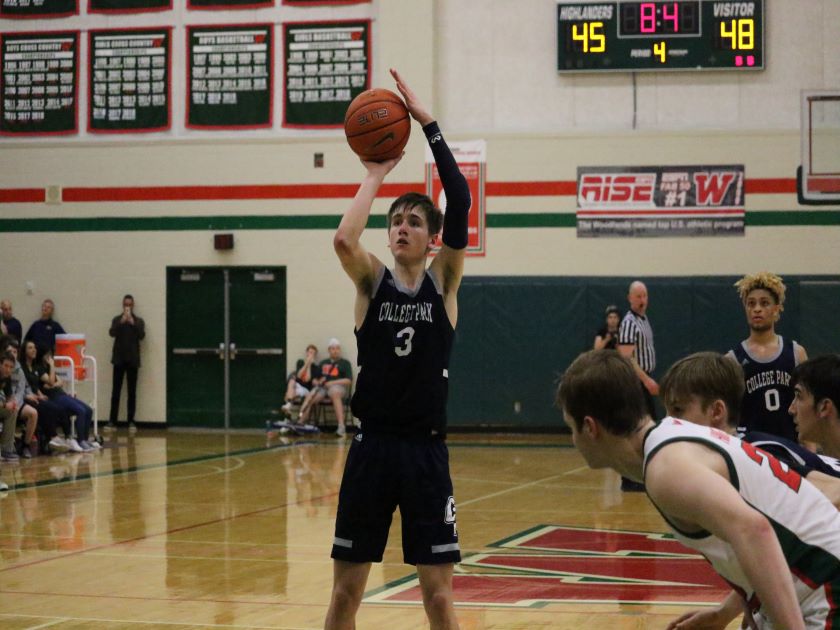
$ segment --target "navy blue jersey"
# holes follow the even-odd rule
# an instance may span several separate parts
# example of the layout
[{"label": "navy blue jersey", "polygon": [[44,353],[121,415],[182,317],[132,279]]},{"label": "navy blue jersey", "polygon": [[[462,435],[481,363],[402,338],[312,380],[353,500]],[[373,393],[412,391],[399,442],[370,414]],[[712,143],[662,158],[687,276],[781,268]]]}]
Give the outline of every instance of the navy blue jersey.
[{"label": "navy blue jersey", "polygon": [[383,268],[382,276],[376,285],[363,324],[356,332],[359,370],[356,389],[352,401],[352,413],[362,421],[362,429],[404,434],[445,433],[449,359],[455,332],[446,313],[442,294],[430,273],[426,272],[415,294],[400,286],[391,271]]},{"label": "navy blue jersey", "polygon": [[748,353],[743,343],[736,345],[731,352],[743,369],[746,387],[742,402],[741,417],[743,432],[758,431],[786,438],[794,442],[799,441],[795,425],[788,411],[794,397],[794,390],[790,383],[792,373],[796,365],[796,358],[793,341],[784,339],[779,335],[781,349],[775,357],[767,361],[758,361]]},{"label": "navy blue jersey", "polygon": [[790,465],[804,476],[812,469],[834,477],[840,477],[840,462],[835,458],[814,453],[795,442],[769,434],[755,431],[751,431],[739,437],[743,440],[752,444],[773,455],[778,459]]}]

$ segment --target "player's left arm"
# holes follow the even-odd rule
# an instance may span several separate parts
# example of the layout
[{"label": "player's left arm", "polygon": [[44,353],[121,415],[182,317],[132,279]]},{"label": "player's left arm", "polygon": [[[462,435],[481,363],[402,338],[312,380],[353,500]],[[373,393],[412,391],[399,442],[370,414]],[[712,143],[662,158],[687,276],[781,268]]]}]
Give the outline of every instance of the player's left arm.
[{"label": "player's left arm", "polygon": [[730,544],[743,571],[761,601],[768,615],[778,627],[800,630],[805,629],[789,568],[773,528],[765,516],[747,504],[730,482],[726,463],[722,456],[709,448],[697,444],[681,442],[664,446],[649,463],[645,477],[646,490],[661,511],[687,529],[706,530]]},{"label": "player's left arm", "polygon": [[429,111],[401,76],[395,69],[391,69],[391,73],[411,115],[422,127],[434,157],[447,202],[444,219],[442,238],[443,245],[430,266],[430,272],[434,274],[443,290],[445,306],[451,323],[455,326],[457,319],[457,293],[463,273],[464,256],[468,241],[467,234],[468,216],[471,204],[469,187],[440,131],[439,127]]},{"label": "player's left arm", "polygon": [[807,353],[804,347],[798,343],[794,342],[794,348],[796,359],[796,364],[798,365],[805,362],[808,358]]}]

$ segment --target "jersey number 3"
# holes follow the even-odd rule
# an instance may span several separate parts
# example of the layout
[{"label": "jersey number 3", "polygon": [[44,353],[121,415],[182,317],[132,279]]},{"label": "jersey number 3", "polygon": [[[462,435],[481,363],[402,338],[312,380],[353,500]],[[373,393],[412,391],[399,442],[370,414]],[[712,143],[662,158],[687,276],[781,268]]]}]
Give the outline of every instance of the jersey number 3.
[{"label": "jersey number 3", "polygon": [[413,327],[406,327],[398,332],[395,336],[400,344],[395,346],[394,351],[397,356],[406,356],[412,352],[412,341],[415,331]]}]

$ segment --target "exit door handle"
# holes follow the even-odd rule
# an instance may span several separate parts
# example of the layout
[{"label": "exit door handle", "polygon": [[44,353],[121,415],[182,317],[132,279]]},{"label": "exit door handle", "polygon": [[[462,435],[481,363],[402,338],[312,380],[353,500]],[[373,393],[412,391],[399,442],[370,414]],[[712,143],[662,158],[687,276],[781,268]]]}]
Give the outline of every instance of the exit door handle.
[{"label": "exit door handle", "polygon": [[216,348],[212,347],[188,348],[172,348],[172,354],[181,356],[190,355],[196,356],[203,355],[205,356],[210,355],[216,356],[223,360],[225,352],[223,343]]},{"label": "exit door handle", "polygon": [[231,343],[231,360],[237,355],[246,356],[280,356],[284,354],[284,348],[274,348],[270,347],[266,348],[238,348],[235,343]]},{"label": "exit door handle", "polygon": [[230,359],[231,360],[235,360],[237,351],[235,342],[234,344],[232,341],[229,345]]}]

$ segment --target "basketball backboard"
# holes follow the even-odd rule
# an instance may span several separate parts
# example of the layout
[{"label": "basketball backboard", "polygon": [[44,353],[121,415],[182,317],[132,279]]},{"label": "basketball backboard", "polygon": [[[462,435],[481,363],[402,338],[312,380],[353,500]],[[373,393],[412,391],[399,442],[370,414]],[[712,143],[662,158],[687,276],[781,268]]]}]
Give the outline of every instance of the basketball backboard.
[{"label": "basketball backboard", "polygon": [[803,91],[801,102],[801,145],[802,149],[801,166],[797,173],[798,195],[800,204],[820,205],[825,204],[840,204],[840,89],[836,90]]}]

